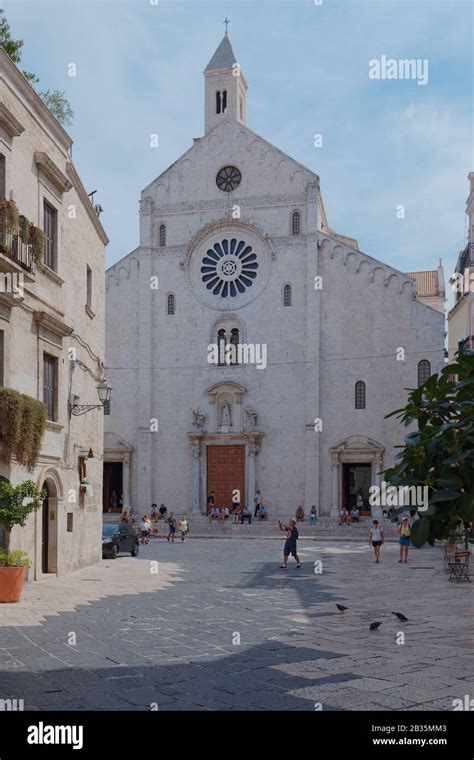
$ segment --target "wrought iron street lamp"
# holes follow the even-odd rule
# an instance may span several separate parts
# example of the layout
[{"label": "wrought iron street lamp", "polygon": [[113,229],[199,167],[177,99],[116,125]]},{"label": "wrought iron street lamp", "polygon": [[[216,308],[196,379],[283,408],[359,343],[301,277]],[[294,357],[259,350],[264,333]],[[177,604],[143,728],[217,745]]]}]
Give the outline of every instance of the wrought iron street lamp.
[{"label": "wrought iron street lamp", "polygon": [[112,388],[107,381],[105,377],[98,385],[97,388],[100,404],[88,405],[79,404],[74,402],[69,402],[69,407],[70,415],[79,416],[88,412],[93,409],[99,408],[103,408],[106,403],[110,401]]}]

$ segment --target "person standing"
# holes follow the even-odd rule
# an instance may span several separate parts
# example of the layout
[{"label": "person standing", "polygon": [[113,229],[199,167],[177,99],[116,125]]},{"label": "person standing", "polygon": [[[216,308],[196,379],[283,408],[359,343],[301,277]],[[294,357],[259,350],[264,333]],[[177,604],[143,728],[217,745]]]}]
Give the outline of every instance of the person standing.
[{"label": "person standing", "polygon": [[215,504],[215,492],[211,491],[207,498],[207,509],[208,513],[214,508]]},{"label": "person standing", "polygon": [[411,529],[409,524],[408,517],[404,517],[401,523],[398,527],[399,540],[400,550],[400,556],[399,563],[403,562],[407,563],[408,559],[408,553],[410,542]]},{"label": "person standing", "polygon": [[254,498],[254,519],[258,518],[257,517],[258,512],[262,503],[262,499],[260,490],[257,490],[255,495]]},{"label": "person standing", "polygon": [[375,558],[375,563],[379,563],[380,557],[380,553],[381,547],[384,542],[384,537],[383,528],[379,525],[378,520],[373,520],[373,523],[369,531],[369,546],[373,547]]},{"label": "person standing", "polygon": [[174,542],[174,539],[176,531],[176,520],[172,511],[167,521],[169,526],[169,532],[167,538],[168,541]]},{"label": "person standing", "polygon": [[278,523],[280,530],[286,531],[286,537],[283,554],[283,564],[279,567],[282,569],[287,569],[287,565],[289,556],[293,556],[297,563],[296,567],[301,569],[302,564],[297,553],[297,540],[299,536],[295,520],[290,519],[288,524],[284,524],[280,519]]},{"label": "person standing", "polygon": [[109,502],[109,507],[108,512],[115,512],[118,506],[118,497],[117,492],[113,489]]},{"label": "person standing", "polygon": [[141,541],[142,544],[148,544],[149,538],[149,524],[148,520],[147,515],[144,515],[140,523]]}]

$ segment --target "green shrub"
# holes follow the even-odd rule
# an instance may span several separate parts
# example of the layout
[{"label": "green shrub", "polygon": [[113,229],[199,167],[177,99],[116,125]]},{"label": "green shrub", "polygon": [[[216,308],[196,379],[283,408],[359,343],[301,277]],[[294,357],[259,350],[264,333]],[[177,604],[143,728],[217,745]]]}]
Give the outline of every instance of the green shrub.
[{"label": "green shrub", "polygon": [[31,567],[31,562],[29,558],[27,553],[17,550],[8,551],[2,550],[4,551],[0,551],[0,567],[23,567],[27,568]]}]

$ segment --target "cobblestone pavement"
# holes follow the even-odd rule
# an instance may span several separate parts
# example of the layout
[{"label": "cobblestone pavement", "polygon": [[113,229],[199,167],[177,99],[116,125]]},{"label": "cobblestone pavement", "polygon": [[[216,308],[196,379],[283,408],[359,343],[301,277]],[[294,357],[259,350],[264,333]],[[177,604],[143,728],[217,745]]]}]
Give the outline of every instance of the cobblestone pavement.
[{"label": "cobblestone pavement", "polygon": [[[63,578],[54,578],[28,585],[20,605],[0,605],[0,698],[24,699],[25,710],[129,710],[186,710],[315,710],[320,704],[323,710],[452,710],[454,700],[474,695],[474,657],[472,637],[473,601],[471,584],[450,584],[442,570],[441,548],[411,550],[409,565],[399,565],[397,545],[384,545],[381,565],[375,565],[368,545],[300,541],[303,569],[279,570],[281,540],[189,539],[185,544],[155,540],[134,559],[123,556]],[[410,620],[400,623],[391,611],[403,612]],[[377,631],[368,630],[371,621],[383,622]],[[336,601],[349,607],[343,615],[337,611]],[[322,561],[322,573],[315,573],[314,563]]]}]

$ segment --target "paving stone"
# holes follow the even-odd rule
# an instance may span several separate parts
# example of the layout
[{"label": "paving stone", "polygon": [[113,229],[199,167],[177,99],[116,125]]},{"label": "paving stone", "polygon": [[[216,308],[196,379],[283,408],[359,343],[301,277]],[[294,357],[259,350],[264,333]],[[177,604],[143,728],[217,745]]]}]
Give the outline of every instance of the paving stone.
[{"label": "paving stone", "polygon": [[[314,549],[325,557],[326,572],[315,581],[311,573],[298,576],[291,568],[284,577],[274,566],[281,547],[274,542],[257,539],[251,541],[190,539],[177,557],[176,548],[160,541],[142,549],[147,560],[159,558],[161,577],[150,580],[147,562],[103,563],[63,578],[49,578],[40,584],[31,584],[20,604],[1,607],[0,697],[24,698],[30,710],[48,709],[144,710],[157,701],[160,710],[314,710],[314,702],[323,702],[323,710],[450,710],[453,699],[474,692],[474,658],[470,646],[472,589],[450,587],[444,574],[434,571],[420,592],[420,578],[397,565],[397,545],[384,547],[384,565],[377,569],[355,541],[351,547],[308,544],[304,550]],[[421,549],[422,563],[434,566],[442,561],[439,549]],[[403,610],[411,620],[402,628],[390,611]],[[404,647],[396,646],[395,635],[401,629],[407,634]],[[374,634],[368,630],[372,620],[382,620],[382,628]],[[338,613],[335,604],[340,601],[350,608],[343,616]],[[66,644],[71,630],[77,634],[77,647]],[[233,645],[234,633],[240,633],[240,645]],[[85,583],[82,579],[95,577],[100,583]]]}]

